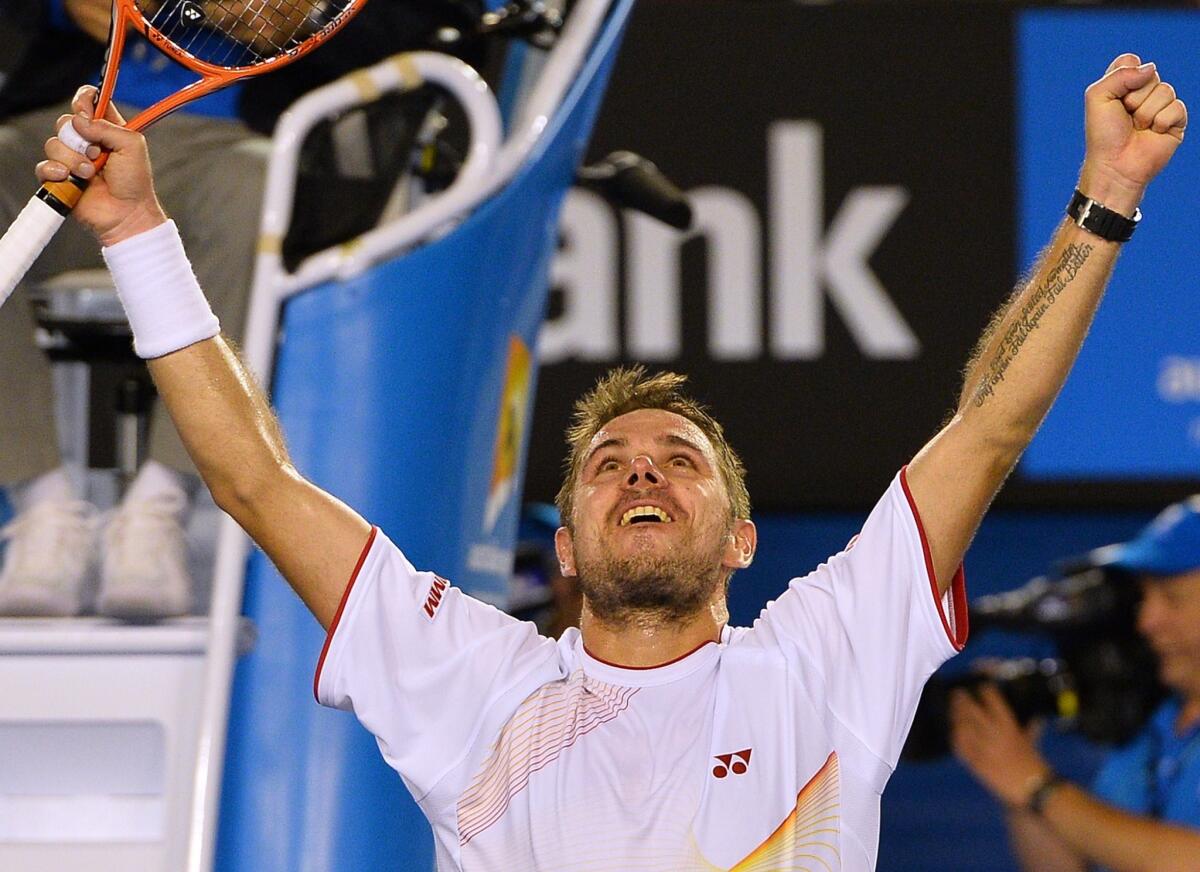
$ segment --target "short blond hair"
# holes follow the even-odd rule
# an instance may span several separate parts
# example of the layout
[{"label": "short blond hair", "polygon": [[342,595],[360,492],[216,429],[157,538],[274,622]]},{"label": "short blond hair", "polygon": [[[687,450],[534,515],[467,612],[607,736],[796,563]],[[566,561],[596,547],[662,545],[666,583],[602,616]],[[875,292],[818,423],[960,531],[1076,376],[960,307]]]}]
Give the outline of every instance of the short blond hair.
[{"label": "short blond hair", "polygon": [[573,527],[574,492],[580,478],[591,440],[609,422],[619,416],[642,409],[659,409],[679,415],[695,424],[705,435],[713,446],[718,467],[729,497],[731,518],[748,519],[750,515],[750,500],[745,481],[745,466],[725,437],[722,425],[711,416],[705,407],[681,391],[687,376],[671,372],[661,372],[648,376],[643,365],[614,368],[599,380],[593,388],[576,402],[572,422],[565,433],[568,446],[564,481],[555,499],[564,525]]}]

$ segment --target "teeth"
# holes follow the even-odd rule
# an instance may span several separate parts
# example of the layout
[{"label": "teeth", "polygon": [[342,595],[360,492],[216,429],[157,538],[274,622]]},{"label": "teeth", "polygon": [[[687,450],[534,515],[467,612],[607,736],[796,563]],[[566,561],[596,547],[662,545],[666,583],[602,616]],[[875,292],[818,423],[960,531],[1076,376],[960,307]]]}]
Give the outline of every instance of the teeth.
[{"label": "teeth", "polygon": [[641,517],[653,517],[663,522],[670,522],[672,518],[663,510],[653,506],[638,506],[628,510],[621,518],[620,525],[625,526],[629,524],[635,519]]}]

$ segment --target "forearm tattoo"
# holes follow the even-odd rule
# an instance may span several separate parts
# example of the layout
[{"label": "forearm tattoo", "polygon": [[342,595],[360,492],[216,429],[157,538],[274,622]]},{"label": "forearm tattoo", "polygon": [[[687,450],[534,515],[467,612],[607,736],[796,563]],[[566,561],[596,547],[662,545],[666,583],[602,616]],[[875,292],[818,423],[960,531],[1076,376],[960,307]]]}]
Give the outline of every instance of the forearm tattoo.
[{"label": "forearm tattoo", "polygon": [[975,392],[973,402],[976,407],[982,406],[1004,379],[1006,372],[1031,334],[1037,329],[1042,318],[1069,284],[1078,274],[1094,248],[1090,243],[1071,243],[1065,247],[1057,263],[1050,267],[1044,279],[1021,305],[1020,311],[1004,331],[988,369]]}]

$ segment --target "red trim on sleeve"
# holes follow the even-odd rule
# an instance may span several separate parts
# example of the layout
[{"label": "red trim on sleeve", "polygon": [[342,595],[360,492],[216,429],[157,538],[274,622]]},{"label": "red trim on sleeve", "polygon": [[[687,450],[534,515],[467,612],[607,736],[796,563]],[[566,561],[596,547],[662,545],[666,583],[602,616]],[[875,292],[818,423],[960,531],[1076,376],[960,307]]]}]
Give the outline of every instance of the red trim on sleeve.
[{"label": "red trim on sleeve", "polygon": [[318,660],[314,676],[313,687],[314,696],[319,704],[319,682],[322,668],[329,650],[332,639],[338,625],[352,589],[357,578],[375,540],[379,528],[372,526],[370,533],[346,586],[337,610],[328,630],[324,644]]},{"label": "red trim on sleeve", "polygon": [[916,524],[920,538],[927,574],[936,606],[948,639],[957,651],[961,651],[967,640],[969,630],[968,611],[965,586],[965,573],[961,563],[956,571],[950,586],[949,613],[943,607],[943,598],[939,593],[929,545],[916,503],[911,493],[907,480],[907,465],[900,470],[900,482]]}]

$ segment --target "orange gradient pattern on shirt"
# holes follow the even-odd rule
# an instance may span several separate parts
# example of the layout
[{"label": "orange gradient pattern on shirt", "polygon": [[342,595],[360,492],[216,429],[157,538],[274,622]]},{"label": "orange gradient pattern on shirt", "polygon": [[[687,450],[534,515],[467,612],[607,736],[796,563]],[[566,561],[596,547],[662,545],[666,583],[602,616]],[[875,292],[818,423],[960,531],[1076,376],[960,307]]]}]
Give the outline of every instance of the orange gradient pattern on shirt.
[{"label": "orange gradient pattern on shirt", "polygon": [[835,866],[830,865],[830,859],[841,858],[838,848],[839,830],[839,770],[837,756],[835,752],[830,754],[823,766],[798,794],[795,808],[770,837],[743,860],[731,868],[730,872],[770,872],[782,869],[819,869],[840,868],[840,862]]}]

